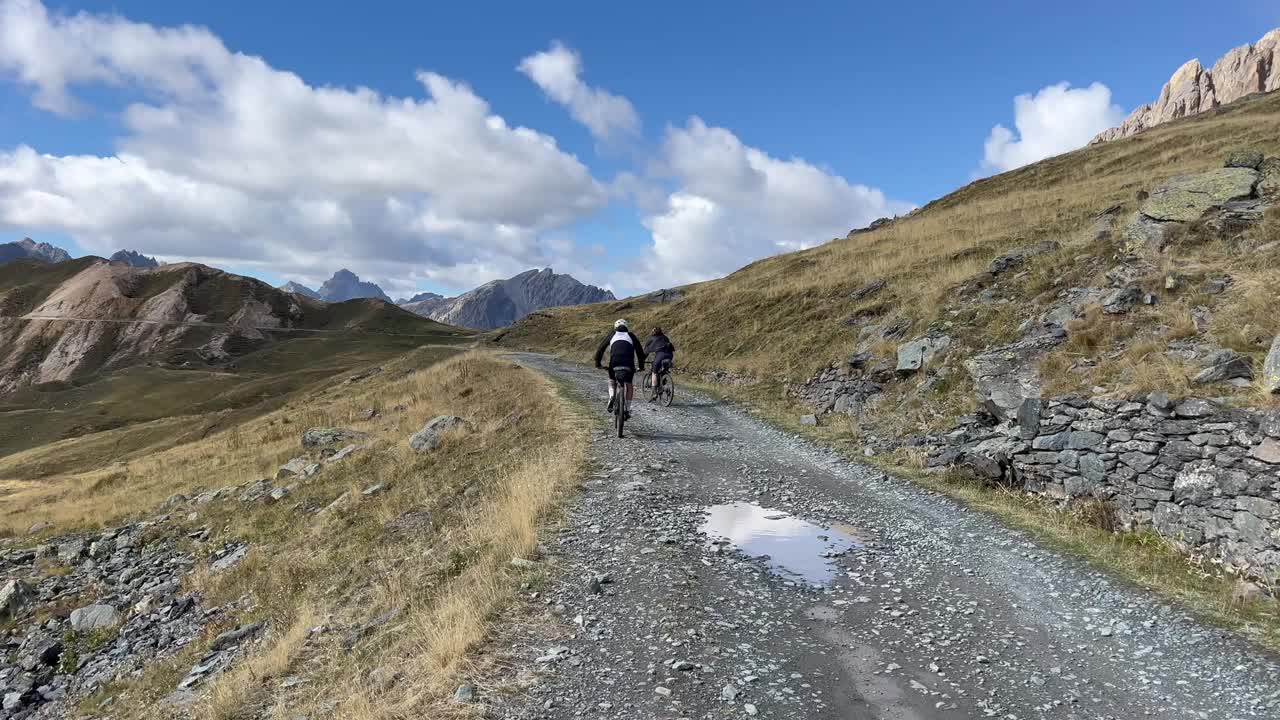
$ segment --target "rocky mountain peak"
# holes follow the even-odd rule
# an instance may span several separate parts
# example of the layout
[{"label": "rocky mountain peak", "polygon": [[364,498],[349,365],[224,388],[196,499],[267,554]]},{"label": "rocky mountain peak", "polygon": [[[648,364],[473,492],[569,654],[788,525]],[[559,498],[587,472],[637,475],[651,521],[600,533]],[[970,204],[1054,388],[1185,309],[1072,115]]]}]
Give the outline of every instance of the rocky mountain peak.
[{"label": "rocky mountain peak", "polygon": [[1120,126],[1103,132],[1094,138],[1093,144],[1130,136],[1156,125],[1208,111],[1255,93],[1270,92],[1280,87],[1280,28],[1269,32],[1256,43],[1239,46],[1228,52],[1209,69],[1205,69],[1198,59],[1189,60],[1175,71],[1155,102],[1137,107]]},{"label": "rocky mountain peak", "polygon": [[363,281],[354,273],[345,268],[339,270],[328,280],[322,285],[318,292],[319,298],[329,302],[338,302],[360,298],[373,298],[382,300],[390,303],[391,299],[377,284]]},{"label": "rocky mountain peak", "polygon": [[155,258],[141,254],[132,250],[122,249],[110,256],[109,261],[115,263],[123,263],[136,268],[155,268],[159,266],[159,262]]},{"label": "rocky mountain peak", "polygon": [[454,298],[430,297],[403,304],[406,309],[438,321],[460,326],[486,330],[506,326],[534,311],[552,307],[595,303],[616,299],[611,291],[584,284],[567,274],[557,274],[550,268],[528,270],[505,280],[492,281]]},{"label": "rocky mountain peak", "polygon": [[312,289],[295,281],[290,281],[277,288],[283,291],[300,295],[317,300],[321,299],[319,293]]}]

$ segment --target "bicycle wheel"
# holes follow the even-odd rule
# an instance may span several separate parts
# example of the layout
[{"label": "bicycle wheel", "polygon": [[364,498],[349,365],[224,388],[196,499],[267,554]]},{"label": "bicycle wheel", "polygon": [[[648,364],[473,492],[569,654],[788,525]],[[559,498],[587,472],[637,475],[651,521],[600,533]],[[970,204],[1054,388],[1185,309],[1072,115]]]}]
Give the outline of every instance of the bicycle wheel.
[{"label": "bicycle wheel", "polygon": [[617,402],[615,403],[614,416],[617,433],[617,437],[622,438],[625,420],[625,387],[620,386],[618,389]]},{"label": "bicycle wheel", "polygon": [[668,374],[661,379],[661,385],[659,391],[659,401],[663,407],[669,407],[672,403],[674,396],[674,381]]}]

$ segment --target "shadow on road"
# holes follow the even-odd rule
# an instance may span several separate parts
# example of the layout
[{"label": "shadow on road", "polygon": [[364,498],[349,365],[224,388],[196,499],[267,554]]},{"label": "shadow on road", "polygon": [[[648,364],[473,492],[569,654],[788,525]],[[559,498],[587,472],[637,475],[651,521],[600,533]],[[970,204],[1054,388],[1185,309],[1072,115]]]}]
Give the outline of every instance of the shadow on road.
[{"label": "shadow on road", "polygon": [[628,430],[628,433],[633,435],[638,439],[651,440],[667,442],[688,442],[699,443],[726,442],[732,440],[731,436],[717,435],[699,435],[649,431],[639,428],[634,430]]}]

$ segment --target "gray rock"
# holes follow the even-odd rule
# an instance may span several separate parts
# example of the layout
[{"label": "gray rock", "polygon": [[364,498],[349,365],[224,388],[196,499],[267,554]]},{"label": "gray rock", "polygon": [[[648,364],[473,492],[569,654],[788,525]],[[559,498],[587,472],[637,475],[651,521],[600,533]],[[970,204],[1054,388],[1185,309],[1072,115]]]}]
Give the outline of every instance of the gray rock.
[{"label": "gray rock", "polygon": [[239,563],[245,556],[248,550],[248,546],[240,546],[225,555],[211,564],[211,570],[214,572],[221,572],[230,569]]},{"label": "gray rock", "polygon": [[1236,150],[1228,154],[1224,166],[1227,168],[1246,168],[1254,170],[1260,170],[1263,164],[1264,156],[1262,152],[1255,150]]},{"label": "gray rock", "polygon": [[1253,380],[1253,370],[1251,361],[1247,357],[1240,355],[1235,356],[1208,367],[1196,374],[1192,379],[1193,384],[1208,384],[1226,381],[1239,378],[1240,379]]},{"label": "gray rock", "polygon": [[315,448],[361,440],[368,436],[364,433],[346,428],[314,427],[305,430],[302,435],[301,445],[306,448]]},{"label": "gray rock", "polygon": [[1177,404],[1174,409],[1175,416],[1182,418],[1203,418],[1211,416],[1217,412],[1217,406],[1209,400],[1191,398],[1183,401]]},{"label": "gray rock", "polygon": [[1140,208],[1142,215],[1160,221],[1189,222],[1199,219],[1210,209],[1221,206],[1228,201],[1252,195],[1259,179],[1259,173],[1252,168],[1225,168],[1171,178],[1150,194]]},{"label": "gray rock", "polygon": [[1039,398],[1026,397],[1018,408],[1017,421],[1020,437],[1025,440],[1030,440],[1038,435],[1040,416],[1043,410],[1043,401]]},{"label": "gray rock", "polygon": [[87,606],[74,610],[70,616],[70,623],[73,630],[78,633],[84,633],[114,627],[123,620],[122,614],[114,606],[101,604]]},{"label": "gray rock", "polygon": [[931,362],[937,354],[947,349],[951,344],[951,338],[943,335],[936,337],[921,337],[899,346],[897,353],[897,362],[896,371],[901,374],[910,374],[916,372]]},{"label": "gray rock", "polygon": [[475,688],[469,684],[461,684],[455,691],[453,698],[454,702],[465,703],[472,703],[475,699]]},{"label": "gray rock", "polygon": [[309,462],[305,457],[298,457],[292,459],[287,463],[279,468],[276,475],[277,480],[295,476],[302,475]]},{"label": "gray rock", "polygon": [[323,460],[325,465],[332,465],[341,462],[355,452],[360,449],[358,445],[347,445],[328,457]]},{"label": "gray rock", "polygon": [[1108,314],[1126,314],[1141,301],[1142,294],[1139,288],[1133,287],[1115,289],[1102,298],[1103,311]]},{"label": "gray rock", "polygon": [[218,652],[238,645],[247,638],[257,635],[264,627],[264,622],[256,622],[251,624],[243,625],[220,634],[214,638],[210,645],[210,651]]},{"label": "gray rock", "polygon": [[1253,447],[1250,452],[1252,457],[1265,463],[1272,464],[1280,464],[1280,441],[1273,438],[1267,438],[1261,443]]},{"label": "gray rock", "polygon": [[1264,364],[1261,380],[1263,388],[1270,393],[1280,393],[1280,336],[1276,336],[1272,343]]},{"label": "gray rock", "polygon": [[1090,431],[1072,431],[1068,434],[1066,447],[1069,449],[1095,449],[1105,443],[1105,436],[1099,433]]},{"label": "gray rock", "polygon": [[442,442],[444,433],[453,430],[466,427],[467,422],[458,416],[447,416],[441,415],[431,420],[419,431],[411,436],[409,440],[409,446],[418,452],[432,451],[438,448]]},{"label": "gray rock", "polygon": [[32,589],[24,582],[16,580],[10,580],[0,587],[0,618],[11,618],[17,616],[33,597]]},{"label": "gray rock", "polygon": [[812,426],[818,426],[818,420],[816,416],[812,414],[808,414],[800,417],[800,421],[801,425]]}]

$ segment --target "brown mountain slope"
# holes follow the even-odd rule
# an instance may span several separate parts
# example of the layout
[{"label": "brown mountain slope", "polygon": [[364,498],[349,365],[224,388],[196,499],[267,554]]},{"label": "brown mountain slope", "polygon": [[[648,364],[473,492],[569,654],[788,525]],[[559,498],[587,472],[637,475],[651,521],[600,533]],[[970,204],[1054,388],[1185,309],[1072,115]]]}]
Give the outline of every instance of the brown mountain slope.
[{"label": "brown mountain slope", "polygon": [[26,385],[62,381],[146,362],[182,367],[222,365],[247,352],[301,333],[346,331],[433,335],[450,334],[454,330],[383,302],[360,300],[326,306],[276,289],[256,280],[189,262],[145,269],[89,258],[53,265],[19,261],[0,267],[0,394]]}]

